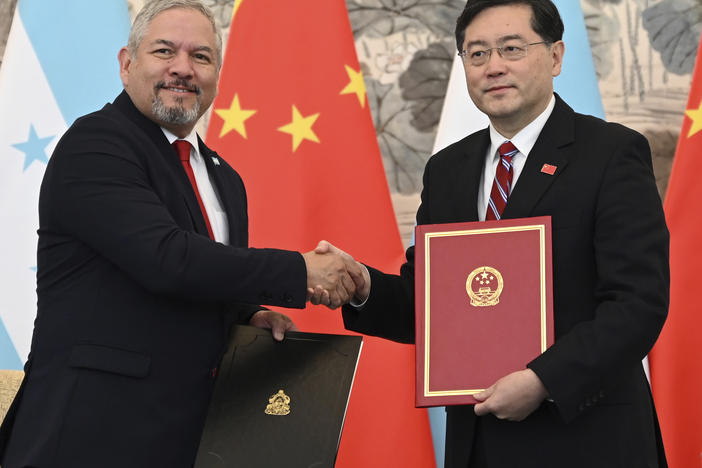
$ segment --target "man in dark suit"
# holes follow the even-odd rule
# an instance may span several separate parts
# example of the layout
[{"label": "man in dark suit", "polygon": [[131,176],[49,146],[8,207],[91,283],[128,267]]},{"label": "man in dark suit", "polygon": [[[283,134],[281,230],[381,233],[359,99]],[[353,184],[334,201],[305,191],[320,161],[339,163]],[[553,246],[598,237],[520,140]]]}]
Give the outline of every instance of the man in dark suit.
[{"label": "man in dark suit", "polygon": [[221,61],[221,42],[211,13],[196,0],[156,0],[146,5],[135,20],[127,46],[119,52],[120,71],[125,91],[101,110],[77,120],[59,142],[47,168],[41,190],[38,259],[38,310],[25,381],[2,427],[4,447],[0,454],[2,467],[171,468],[192,467],[217,369],[231,324],[240,323],[270,328],[277,339],[294,326],[288,318],[256,304],[301,308],[305,305],[308,287],[318,284],[331,291],[338,304],[356,289],[348,271],[359,267],[337,256],[248,247],[246,193],[239,175],[200,140],[193,128],[215,96]]},{"label": "man in dark suit", "polygon": [[[562,20],[551,0],[469,0],[456,25],[457,46],[464,62],[468,90],[473,101],[490,119],[490,127],[467,137],[434,155],[426,165],[417,225],[551,215],[553,230],[553,271],[555,344],[519,371],[505,376],[476,397],[481,404],[447,407],[446,468],[577,467],[666,467],[655,411],[641,361],[655,341],[664,322],[668,305],[668,234],[652,170],[650,151],[645,138],[628,128],[576,113],[554,93],[552,81],[560,72],[564,52]],[[414,341],[414,249],[410,247],[399,277],[368,268],[366,285],[358,289],[354,303],[343,308],[344,321],[348,329],[404,342]],[[325,302],[323,291],[316,290],[313,302]],[[339,251],[329,244],[319,244],[318,251]],[[503,154],[499,149],[507,140],[515,146]]]}]

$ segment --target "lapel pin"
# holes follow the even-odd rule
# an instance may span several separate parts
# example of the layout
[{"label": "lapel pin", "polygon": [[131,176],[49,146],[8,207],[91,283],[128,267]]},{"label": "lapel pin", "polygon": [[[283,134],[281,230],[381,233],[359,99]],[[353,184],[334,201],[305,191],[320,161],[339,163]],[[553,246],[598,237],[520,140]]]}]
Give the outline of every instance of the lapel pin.
[{"label": "lapel pin", "polygon": [[549,164],[544,164],[541,169],[541,172],[550,175],[554,175],[555,171],[557,170],[557,166],[556,166]]},{"label": "lapel pin", "polygon": [[216,157],[211,157],[212,161],[215,164],[213,165],[219,166],[220,164],[219,159]]}]

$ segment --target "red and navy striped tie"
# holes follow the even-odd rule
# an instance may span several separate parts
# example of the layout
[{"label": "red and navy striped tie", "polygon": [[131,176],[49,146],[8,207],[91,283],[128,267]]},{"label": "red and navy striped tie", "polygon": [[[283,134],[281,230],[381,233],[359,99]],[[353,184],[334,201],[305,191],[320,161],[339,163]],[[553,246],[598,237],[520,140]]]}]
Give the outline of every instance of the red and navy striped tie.
[{"label": "red and navy striped tie", "polygon": [[491,192],[485,219],[488,220],[500,220],[508,199],[511,192],[513,176],[512,158],[518,151],[511,142],[507,141],[499,147],[500,160],[496,172]]}]

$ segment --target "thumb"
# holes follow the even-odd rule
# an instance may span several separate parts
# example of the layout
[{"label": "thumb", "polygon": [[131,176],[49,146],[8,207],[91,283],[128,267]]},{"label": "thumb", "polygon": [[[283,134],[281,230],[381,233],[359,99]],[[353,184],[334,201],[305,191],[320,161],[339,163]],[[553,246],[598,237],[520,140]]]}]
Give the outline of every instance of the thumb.
[{"label": "thumb", "polygon": [[489,398],[494,392],[495,388],[495,385],[492,386],[478,393],[473,395],[474,398],[479,401],[482,402]]},{"label": "thumb", "polygon": [[327,253],[330,250],[331,244],[325,240],[320,240],[317,246],[314,251],[319,254]]}]

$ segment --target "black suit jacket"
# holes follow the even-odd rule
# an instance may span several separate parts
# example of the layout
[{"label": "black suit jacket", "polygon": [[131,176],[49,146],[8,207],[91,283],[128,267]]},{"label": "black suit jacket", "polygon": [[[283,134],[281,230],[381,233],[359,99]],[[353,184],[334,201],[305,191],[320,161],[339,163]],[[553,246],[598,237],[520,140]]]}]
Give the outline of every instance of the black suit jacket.
[{"label": "black suit jacket", "polygon": [[[652,400],[641,362],[655,341],[667,315],[669,281],[668,258],[668,234],[653,174],[649,145],[641,135],[625,127],[573,112],[557,95],[556,106],[533,147],[503,213],[504,218],[551,215],[553,231],[553,269],[555,345],[527,365],[540,377],[552,397],[523,422],[502,421],[492,416],[476,418],[471,405],[447,408],[446,467],[465,468],[471,455],[476,425],[480,426],[479,449],[490,467],[655,467],[666,466]],[[477,195],[490,138],[487,128],[469,136],[434,155],[427,163],[417,225],[478,220]],[[414,341],[414,249],[410,247],[400,277],[371,270],[371,296],[362,310],[344,307],[345,324],[349,329],[405,342]],[[544,163],[558,167],[554,175],[540,172]]]},{"label": "black suit jacket", "polygon": [[159,127],[140,113],[124,91],[111,105],[78,120],[63,136],[49,162],[41,188],[39,207],[40,223],[38,253],[38,311],[24,385],[2,429],[9,437],[1,463],[3,468],[32,467],[145,467],[192,467],[215,374],[231,322],[247,322],[260,303],[289,307],[304,307],[306,290],[306,268],[300,253],[269,249],[248,249],[246,194],[241,178],[226,162],[200,142],[200,148],[229,220],[230,247],[211,241],[192,188],[176,154]]}]

